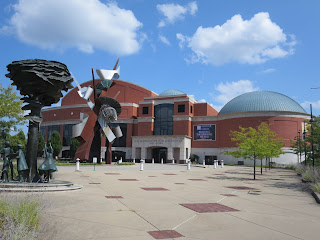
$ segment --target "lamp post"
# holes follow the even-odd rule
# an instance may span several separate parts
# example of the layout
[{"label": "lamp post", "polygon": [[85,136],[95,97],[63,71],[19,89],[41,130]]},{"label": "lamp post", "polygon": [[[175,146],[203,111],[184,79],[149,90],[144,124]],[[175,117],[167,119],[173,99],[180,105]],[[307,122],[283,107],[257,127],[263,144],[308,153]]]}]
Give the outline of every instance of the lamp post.
[{"label": "lamp post", "polygon": [[305,167],[307,164],[307,158],[306,143],[306,132],[307,134],[306,129],[306,122],[304,122],[304,129],[303,133],[304,147],[305,162]]},{"label": "lamp post", "polygon": [[300,135],[301,131],[299,129],[298,132],[298,138],[299,148],[300,162],[300,164],[302,160],[301,151],[301,140]]},{"label": "lamp post", "polygon": [[312,162],[313,168],[314,170],[315,164],[314,153],[314,149],[313,134],[313,125],[314,119],[312,113],[312,104],[310,104],[310,108],[311,112],[310,121],[309,120],[311,127],[310,126],[311,130],[311,144],[312,158]]}]

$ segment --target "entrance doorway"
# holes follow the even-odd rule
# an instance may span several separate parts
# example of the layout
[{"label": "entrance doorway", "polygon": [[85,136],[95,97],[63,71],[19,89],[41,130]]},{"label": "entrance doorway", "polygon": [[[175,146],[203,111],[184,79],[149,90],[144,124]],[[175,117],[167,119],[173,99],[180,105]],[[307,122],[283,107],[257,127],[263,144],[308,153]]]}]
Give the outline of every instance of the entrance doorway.
[{"label": "entrance doorway", "polygon": [[167,148],[163,148],[165,147],[161,148],[153,148],[152,151],[152,158],[154,158],[155,163],[161,163],[161,159],[163,159],[163,163],[166,163],[167,161]]},{"label": "entrance doorway", "polygon": [[217,160],[217,156],[205,156],[205,164],[208,165],[213,165],[213,161],[216,160]]}]

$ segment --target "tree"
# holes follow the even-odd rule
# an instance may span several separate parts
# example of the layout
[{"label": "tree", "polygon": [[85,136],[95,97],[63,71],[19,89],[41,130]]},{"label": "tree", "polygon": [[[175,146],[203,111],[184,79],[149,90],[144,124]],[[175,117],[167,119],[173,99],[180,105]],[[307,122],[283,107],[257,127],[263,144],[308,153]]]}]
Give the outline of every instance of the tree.
[{"label": "tree", "polygon": [[21,125],[25,123],[26,122],[24,116],[23,118],[24,111],[20,108],[22,108],[22,103],[23,103],[14,91],[12,87],[4,88],[0,85],[0,127],[1,131],[3,131],[2,135],[3,135],[0,141],[3,141],[3,138],[6,137],[11,129],[17,130],[17,125]]},{"label": "tree", "polygon": [[80,143],[77,139],[73,138],[72,137],[70,144],[70,150],[71,158],[74,158],[76,152],[80,144]]},{"label": "tree", "polygon": [[60,134],[58,131],[53,131],[53,132],[50,139],[49,138],[49,143],[51,143],[53,150],[53,156],[58,156],[60,153],[62,149],[62,144]]},{"label": "tree", "polygon": [[7,136],[7,139],[10,143],[14,152],[18,151],[18,149],[17,145],[20,144],[22,145],[23,149],[24,152],[26,148],[26,145],[27,141],[24,133],[22,130],[19,130],[19,132],[17,134],[12,136],[10,135]]},{"label": "tree", "polygon": [[45,147],[45,142],[42,134],[40,132],[39,136],[38,147],[37,153],[38,157],[42,156],[43,155],[43,151]]},{"label": "tree", "polygon": [[276,157],[283,153],[281,149],[284,145],[283,139],[279,138],[275,138],[276,134],[270,130],[270,126],[267,123],[263,122],[256,129],[251,127],[247,128],[239,127],[239,131],[230,131],[231,140],[235,142],[237,146],[237,150],[233,151],[228,151],[223,154],[235,156],[237,158],[242,157],[246,159],[252,159],[254,162],[254,180],[255,179],[256,172],[255,174],[256,159],[261,159],[269,157]]}]

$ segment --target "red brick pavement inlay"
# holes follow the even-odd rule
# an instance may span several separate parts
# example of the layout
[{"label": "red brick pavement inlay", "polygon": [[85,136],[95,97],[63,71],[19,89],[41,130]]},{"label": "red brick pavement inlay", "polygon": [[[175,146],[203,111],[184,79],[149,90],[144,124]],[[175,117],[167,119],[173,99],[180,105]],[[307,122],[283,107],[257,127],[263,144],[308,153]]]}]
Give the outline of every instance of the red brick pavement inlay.
[{"label": "red brick pavement inlay", "polygon": [[110,175],[120,175],[120,173],[105,173],[103,174]]},{"label": "red brick pavement inlay", "polygon": [[174,230],[162,230],[158,231],[150,231],[148,232],[150,235],[156,239],[166,239],[173,238],[184,237],[184,236]]},{"label": "red brick pavement inlay", "polygon": [[238,195],[230,194],[221,194],[221,195],[231,197],[236,196]]},{"label": "red brick pavement inlay", "polygon": [[104,196],[107,198],[113,199],[124,198],[122,196]]},{"label": "red brick pavement inlay", "polygon": [[228,186],[225,188],[229,188],[237,190],[255,190],[257,189],[249,187],[241,186]]},{"label": "red brick pavement inlay", "polygon": [[189,179],[187,180],[196,181],[206,181],[208,180],[200,179]]},{"label": "red brick pavement inlay", "polygon": [[168,189],[164,188],[142,188],[143,190],[150,191],[168,191]]},{"label": "red brick pavement inlay", "polygon": [[221,204],[215,203],[197,203],[193,204],[179,204],[183,206],[199,213],[217,212],[225,212],[240,211],[238,210]]},{"label": "red brick pavement inlay", "polygon": [[117,180],[124,181],[139,181],[136,179],[119,179]]}]

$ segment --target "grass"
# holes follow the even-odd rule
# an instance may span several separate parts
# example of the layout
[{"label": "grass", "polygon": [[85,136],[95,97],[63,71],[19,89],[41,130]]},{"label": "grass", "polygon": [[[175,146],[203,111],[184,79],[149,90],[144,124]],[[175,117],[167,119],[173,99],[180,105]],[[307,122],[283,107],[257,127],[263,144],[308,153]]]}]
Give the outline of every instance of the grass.
[{"label": "grass", "polygon": [[319,182],[312,184],[311,187],[314,192],[320,193],[320,182]]},{"label": "grass", "polygon": [[18,198],[8,197],[1,197],[0,202],[0,231],[3,239],[12,240],[20,239],[31,240],[36,239],[40,229],[39,230],[40,221],[42,213],[43,205],[39,198],[33,198],[29,195],[25,195]]},{"label": "grass", "polygon": [[119,164],[117,165],[135,165],[135,163],[129,162],[123,162]]}]

